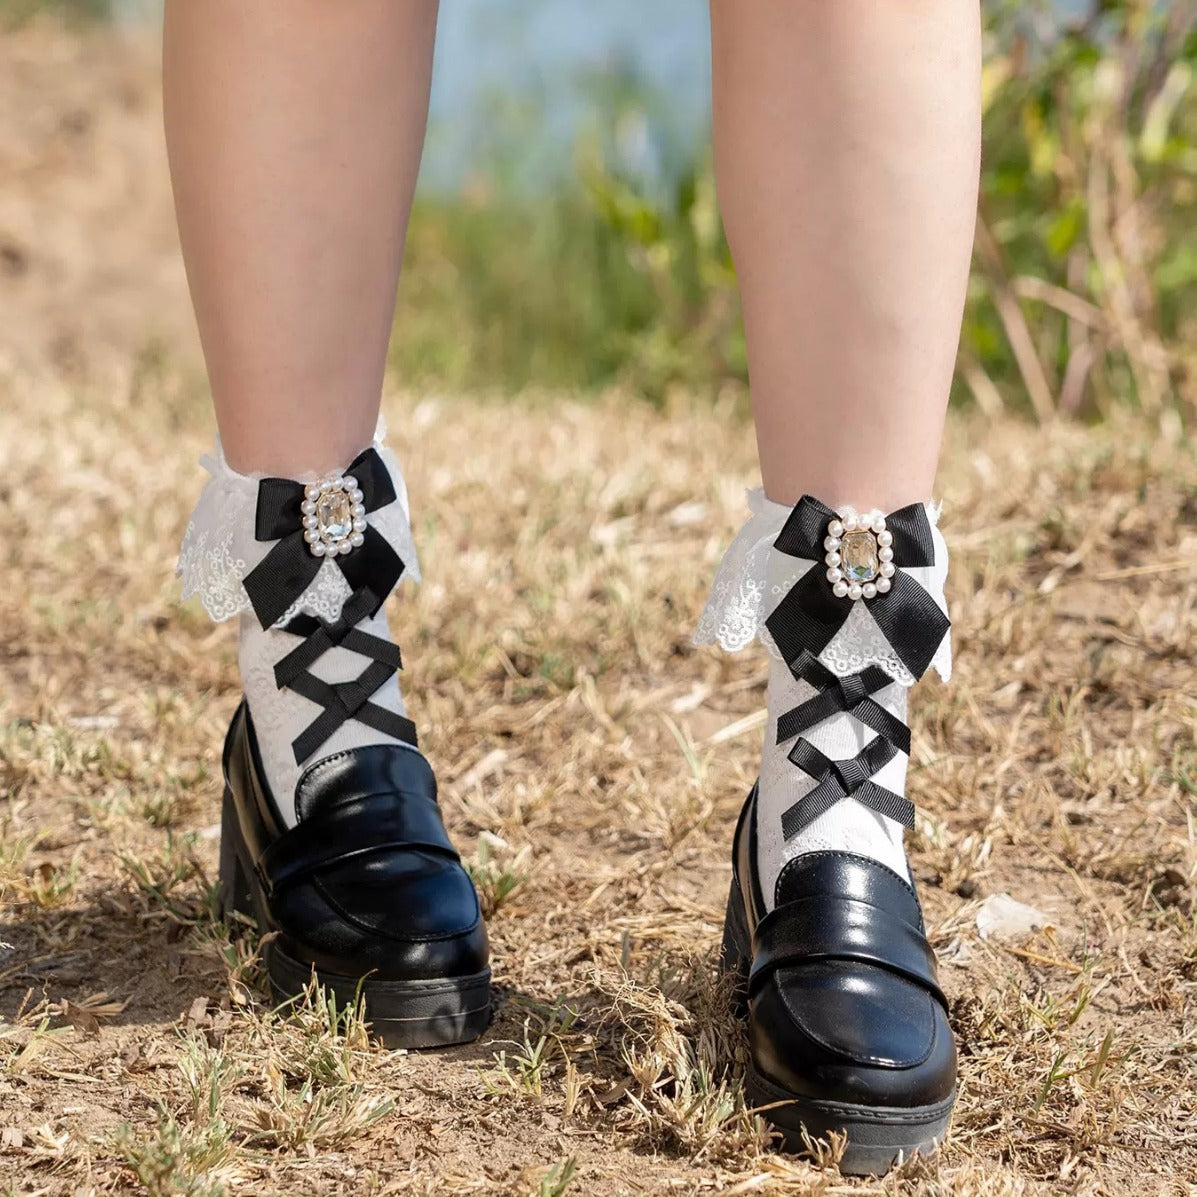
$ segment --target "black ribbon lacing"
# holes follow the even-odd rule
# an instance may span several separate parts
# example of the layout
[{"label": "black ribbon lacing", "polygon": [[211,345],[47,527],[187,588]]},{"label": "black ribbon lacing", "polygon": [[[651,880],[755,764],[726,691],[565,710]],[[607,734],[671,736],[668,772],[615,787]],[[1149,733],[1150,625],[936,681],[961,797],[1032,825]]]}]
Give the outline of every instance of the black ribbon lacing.
[{"label": "black ribbon lacing", "polygon": [[[275,666],[276,685],[290,689],[323,708],[314,721],[292,742],[296,763],[301,764],[350,718],[413,746],[417,743],[415,726],[410,720],[369,700],[402,666],[399,648],[389,641],[362,631],[357,625],[376,614],[405,571],[404,563],[384,537],[367,523],[362,544],[346,555],[331,557],[352,589],[337,620],[329,621],[302,613],[294,616],[280,629],[305,639]],[[258,621],[264,629],[272,627],[311,584],[326,558],[313,556],[304,537],[303,514],[304,484],[289,479],[265,478],[259,484],[254,538],[278,541],[243,582]],[[397,500],[387,469],[377,451],[371,447],[358,455],[344,473],[357,480],[367,514]],[[324,682],[309,671],[324,653],[341,646],[371,661],[356,679],[340,683]]]},{"label": "black ribbon lacing", "polygon": [[894,680],[878,665],[840,678],[817,659],[847,619],[856,601],[862,601],[897,655],[917,679],[925,673],[950,626],[948,617],[927,591],[901,568],[934,565],[934,540],[924,507],[917,503],[885,516],[885,528],[892,533],[894,570],[889,591],[858,600],[836,597],[821,565],[823,542],[837,513],[811,496],[803,496],[791,513],[773,545],[785,554],[817,562],[790,589],[766,621],[767,629],[795,679],[809,683],[818,693],[778,718],[777,744],[842,711],[849,714],[878,734],[856,757],[833,761],[800,736],[787,758],[817,781],[815,787],[782,814],[783,834],[788,840],[837,803],[850,796],[870,808],[911,828],[914,824],[914,806],[908,799],[873,782],[871,777],[900,751],[910,754],[910,729],[871,697]]}]

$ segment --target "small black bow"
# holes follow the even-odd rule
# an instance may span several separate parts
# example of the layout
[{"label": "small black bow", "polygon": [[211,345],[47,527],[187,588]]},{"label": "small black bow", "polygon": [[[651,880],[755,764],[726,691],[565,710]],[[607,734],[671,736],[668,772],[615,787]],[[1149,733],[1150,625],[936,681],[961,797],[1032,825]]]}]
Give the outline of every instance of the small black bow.
[{"label": "small black bow", "polygon": [[[399,647],[388,640],[363,632],[357,625],[379,607],[379,600],[367,586],[347,599],[339,619],[330,623],[302,613],[292,618],[282,630],[304,638],[297,647],[280,660],[274,670],[277,687],[291,689],[324,709],[292,743],[296,764],[301,764],[347,720],[354,720],[415,747],[417,743],[415,724],[409,719],[369,700],[403,664]],[[343,648],[368,659],[370,663],[356,679],[329,684],[310,671],[323,654],[334,648]]]},{"label": "small black bow", "polygon": [[805,680],[820,692],[778,718],[776,742],[780,744],[837,713],[846,712],[890,741],[904,753],[910,753],[910,729],[871,696],[892,684],[893,680],[880,666],[872,665],[862,671],[841,678],[825,667],[805,648],[798,658],[788,664],[792,675],[799,680]]},{"label": "small black bow", "polygon": [[789,839],[801,831],[820,815],[847,797],[851,797],[866,806],[908,827],[914,827],[914,806],[907,798],[873,782],[870,777],[897,754],[897,748],[881,735],[869,743],[857,756],[843,760],[831,760],[804,739],[797,740],[788,757],[791,762],[816,779],[818,785],[782,814],[783,837]]},{"label": "small black bow", "polygon": [[[811,496],[805,494],[797,503],[775,541],[774,548],[791,556],[813,560],[817,563],[796,582],[766,621],[766,626],[785,661],[795,661],[804,650],[817,657],[838,632],[852,610],[853,600],[835,596],[821,563],[825,552],[823,545],[831,521],[838,518],[836,512]],[[950,620],[927,591],[905,573],[902,567],[922,567],[934,565],[934,543],[928,518],[922,504],[912,504],[884,517],[886,529],[892,533],[893,564],[896,568],[888,591],[863,600],[888,642],[916,679],[925,673],[950,626]]]},{"label": "small black bow", "polygon": [[[305,498],[305,485],[290,479],[266,478],[259,483],[254,537],[260,541],[278,541],[263,560],[247,575],[243,584],[262,628],[270,628],[308,588],[326,558],[314,556],[305,540],[301,505]],[[376,600],[373,615],[404,572],[404,563],[382,535],[368,524],[364,531],[364,543],[347,554],[333,558],[354,592],[367,586]],[[357,456],[344,473],[355,478],[363,496],[363,506],[368,513],[394,502],[397,498],[390,476],[379,454],[372,446]]]}]

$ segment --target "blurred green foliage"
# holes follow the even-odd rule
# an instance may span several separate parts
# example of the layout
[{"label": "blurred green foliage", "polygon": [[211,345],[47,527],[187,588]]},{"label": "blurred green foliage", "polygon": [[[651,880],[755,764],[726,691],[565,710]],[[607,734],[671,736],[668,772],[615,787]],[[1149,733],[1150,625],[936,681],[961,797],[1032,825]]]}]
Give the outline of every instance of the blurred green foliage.
[{"label": "blurred green foliage", "polygon": [[[977,238],[953,398],[992,411],[1023,410],[1044,419],[1059,411],[1095,419],[1118,403],[1136,403],[1171,425],[1197,414],[1197,3],[1189,0],[985,0],[984,147]],[[746,384],[746,362],[732,262],[718,221],[710,150],[687,151],[675,132],[673,104],[624,62],[585,81],[594,118],[552,180],[529,178],[527,146],[544,135],[548,117],[512,91],[494,97],[490,154],[461,191],[433,191],[418,198],[409,240],[391,367],[409,385],[508,391],[529,386],[593,389],[617,383],[658,401],[673,384],[706,393]],[[47,8],[79,17],[113,12],[112,0],[0,0],[0,27]]]},{"label": "blurred green foliage", "polygon": [[1008,2],[989,8],[983,91],[985,143],[976,249],[959,362],[960,383],[984,406],[1028,406],[1044,419],[1054,410],[1099,416],[1113,402],[1132,401],[1153,412],[1197,406],[1197,5],[1140,2],[1096,3],[1073,23],[1058,27],[1041,8]]},{"label": "blurred green foliage", "polygon": [[0,0],[0,27],[18,25],[43,12],[52,12],[58,16],[70,19],[104,19],[111,15],[111,0]]},{"label": "blurred green foliage", "polygon": [[[1055,411],[1098,417],[1113,403],[1135,402],[1172,420],[1197,403],[1197,5],[1100,0],[1066,18],[1052,6],[1002,1],[985,5],[984,156],[978,235],[954,398],[993,410],[1025,410],[1045,419]],[[518,167],[509,163],[478,175],[460,194],[421,197],[411,229],[393,364],[406,383],[478,388],[626,386],[657,400],[675,383],[705,392],[746,381],[746,363],[732,265],[718,222],[710,157],[705,149],[669,172],[667,183],[640,168],[644,145],[653,141],[659,104],[649,85],[620,73],[597,99],[601,118],[577,143],[570,164],[551,191],[520,188]]]}]

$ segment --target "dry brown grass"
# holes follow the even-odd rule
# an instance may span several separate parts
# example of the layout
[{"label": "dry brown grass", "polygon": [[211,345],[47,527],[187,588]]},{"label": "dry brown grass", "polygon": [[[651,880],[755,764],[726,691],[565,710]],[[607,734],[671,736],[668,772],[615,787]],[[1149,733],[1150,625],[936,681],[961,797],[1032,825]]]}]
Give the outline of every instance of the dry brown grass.
[{"label": "dry brown grass", "polygon": [[[272,1012],[261,997],[252,937],[219,924],[214,906],[218,741],[238,696],[232,633],[175,604],[171,568],[209,434],[207,411],[189,368],[131,352],[61,360],[12,341],[0,372],[0,498],[6,585],[0,595],[0,895],[0,1185],[17,1194],[336,1194],[888,1193],[922,1197],[1040,1194],[1192,1194],[1197,1183],[1195,650],[1197,464],[1132,418],[1098,430],[957,421],[950,428],[942,476],[958,653],[954,683],[916,691],[912,791],[923,815],[911,846],[962,1049],[962,1093],[951,1139],[939,1158],[866,1185],[773,1153],[739,1093],[743,1049],[714,970],[733,817],[753,776],[765,669],[760,656],[694,651],[687,637],[753,474],[751,434],[740,419],[680,402],[667,418],[615,396],[593,407],[542,396],[507,406],[394,394],[385,403],[411,486],[426,583],[393,599],[392,617],[409,662],[403,679],[458,842],[472,859],[490,908],[500,1008],[479,1044],[436,1054],[385,1053],[370,1044],[353,1012],[330,1011],[316,993],[294,1011]],[[107,113],[142,74],[103,57],[90,98],[131,176],[154,117],[152,99]],[[129,246],[133,228],[163,219],[156,173],[131,203],[117,189],[77,219],[101,257],[103,228]],[[978,904],[1001,891],[1046,910],[1052,927],[1006,943],[978,938]],[[0,106],[0,168],[33,118]],[[178,300],[176,277],[155,267],[146,310]],[[86,351],[91,327],[67,306],[53,313]],[[50,288],[33,255],[21,286]],[[87,165],[60,162],[67,196]],[[39,63],[33,34],[19,52]]]}]

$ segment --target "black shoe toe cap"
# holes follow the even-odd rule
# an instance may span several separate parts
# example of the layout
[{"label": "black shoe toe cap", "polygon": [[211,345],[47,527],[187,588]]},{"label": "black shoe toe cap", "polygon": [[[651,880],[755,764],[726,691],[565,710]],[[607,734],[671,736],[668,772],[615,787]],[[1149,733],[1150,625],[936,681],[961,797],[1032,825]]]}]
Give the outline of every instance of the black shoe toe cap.
[{"label": "black shoe toe cap", "polygon": [[487,967],[489,941],[472,881],[459,862],[416,850],[390,852],[333,867],[277,894],[271,911],[290,955],[324,970],[349,974],[370,972],[382,979],[426,979],[476,974]]},{"label": "black shoe toe cap", "polygon": [[956,1070],[955,1045],[942,1004],[922,986],[877,966],[854,961],[816,960],[779,969],[764,979],[749,1002],[750,1044],[757,1069],[787,1091],[814,1099],[884,1107],[925,1106],[948,1098],[954,1090]]}]

